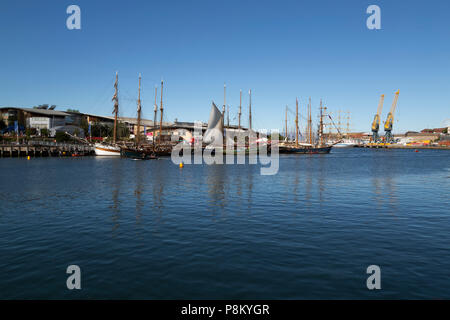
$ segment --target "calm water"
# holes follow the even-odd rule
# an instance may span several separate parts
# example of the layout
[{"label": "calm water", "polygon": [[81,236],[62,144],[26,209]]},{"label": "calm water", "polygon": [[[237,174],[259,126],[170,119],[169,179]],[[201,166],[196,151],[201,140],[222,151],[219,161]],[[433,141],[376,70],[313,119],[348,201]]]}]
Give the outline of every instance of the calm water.
[{"label": "calm water", "polygon": [[[281,155],[279,174],[261,177],[259,165],[187,165],[181,170],[168,159],[145,161],[91,157],[82,159],[0,159],[0,298],[51,298],[240,299],[367,298],[450,298],[450,151],[433,151],[340,149],[323,156]],[[66,267],[72,264],[80,265],[82,272],[82,291],[66,289]],[[366,287],[366,268],[373,263],[381,267],[381,291],[369,291]]]}]

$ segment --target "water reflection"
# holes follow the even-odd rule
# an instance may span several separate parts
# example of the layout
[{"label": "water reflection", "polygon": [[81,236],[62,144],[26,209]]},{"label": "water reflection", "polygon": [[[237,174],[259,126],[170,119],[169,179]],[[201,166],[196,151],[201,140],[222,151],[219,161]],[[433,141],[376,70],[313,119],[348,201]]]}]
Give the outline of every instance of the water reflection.
[{"label": "water reflection", "polygon": [[146,172],[145,171],[146,168],[144,166],[145,162],[137,161],[136,162],[136,174],[135,178],[136,184],[134,192],[136,199],[136,224],[139,225],[141,224],[142,210],[142,209],[144,202],[143,202],[141,197],[143,193],[143,180]]},{"label": "water reflection", "polygon": [[396,215],[397,208],[396,207],[396,191],[394,178],[388,175],[385,179],[385,187],[386,193],[385,193],[389,203],[389,213],[393,215]]},{"label": "water reflection", "polygon": [[228,165],[211,165],[206,167],[207,174],[206,175],[206,181],[211,204],[213,209],[220,208],[224,208],[226,203],[225,198],[226,169]]},{"label": "water reflection", "polygon": [[308,207],[311,207],[312,203],[311,204],[312,194],[313,176],[314,172],[313,167],[314,161],[312,157],[308,155],[305,159],[305,163],[307,164],[306,173],[305,193],[305,197],[306,203]]},{"label": "water reflection", "polygon": [[[150,179],[152,184],[152,194],[153,200],[152,213],[152,217],[154,222],[152,232],[155,235],[159,235],[159,232],[157,226],[162,222],[164,210],[165,209],[164,200],[165,185],[168,179],[164,172],[165,171],[161,169],[166,167],[164,162],[163,164],[163,160],[159,161],[152,162],[151,175]],[[170,206],[170,202],[168,205]]]},{"label": "water reflection", "polygon": [[113,202],[111,219],[113,223],[112,230],[112,235],[113,237],[117,236],[117,231],[119,227],[120,211],[120,202],[119,197],[122,180],[122,176],[123,174],[122,169],[122,165],[120,161],[115,161],[111,161],[112,165],[112,170],[109,171],[112,175],[112,202]]},{"label": "water reflection", "polygon": [[248,213],[251,214],[252,203],[253,185],[253,171],[250,169],[252,168],[251,165],[248,171],[247,170],[248,184]]}]

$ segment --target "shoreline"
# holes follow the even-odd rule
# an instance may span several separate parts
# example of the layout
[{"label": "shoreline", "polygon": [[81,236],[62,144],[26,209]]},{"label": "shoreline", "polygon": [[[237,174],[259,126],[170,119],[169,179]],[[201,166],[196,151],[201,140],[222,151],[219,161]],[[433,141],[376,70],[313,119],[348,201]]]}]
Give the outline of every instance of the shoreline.
[{"label": "shoreline", "polygon": [[356,148],[360,148],[381,149],[420,149],[439,150],[450,150],[450,146],[415,146],[395,145],[357,145],[353,147]]}]

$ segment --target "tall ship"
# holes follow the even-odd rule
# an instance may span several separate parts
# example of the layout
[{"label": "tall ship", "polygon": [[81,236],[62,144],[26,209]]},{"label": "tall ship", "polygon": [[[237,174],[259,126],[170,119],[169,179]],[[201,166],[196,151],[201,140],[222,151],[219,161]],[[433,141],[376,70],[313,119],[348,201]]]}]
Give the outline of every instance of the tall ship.
[{"label": "tall ship", "polygon": [[120,155],[124,157],[129,158],[136,160],[141,160],[158,159],[153,149],[148,148],[144,148],[141,144],[141,131],[140,133],[141,125],[141,101],[140,97],[141,81],[141,76],[139,73],[139,84],[137,106],[137,130],[135,134],[135,144],[131,146],[123,147],[120,150]]},{"label": "tall ship", "polygon": [[118,74],[116,71],[116,77],[114,86],[115,90],[114,97],[113,95],[112,101],[114,101],[114,109],[113,113],[115,114],[114,121],[113,140],[112,144],[102,143],[97,143],[94,145],[95,149],[95,154],[98,156],[121,156],[121,147],[116,144],[117,134],[117,122],[119,106],[118,93]]},{"label": "tall ship", "polygon": [[[279,146],[279,153],[296,154],[329,154],[333,146],[325,143],[324,139],[323,130],[323,119],[324,115],[323,113],[322,100],[320,103],[320,116],[318,132],[318,141],[314,143],[312,128],[311,107],[311,98],[309,98],[307,123],[307,128],[306,132],[307,140],[305,143],[299,143],[299,125],[298,100],[296,100],[296,117],[295,121],[296,131],[296,135],[295,144],[291,144],[285,143]],[[287,131],[287,123],[286,125],[286,133]],[[287,122],[287,115],[286,117],[286,124]]]}]

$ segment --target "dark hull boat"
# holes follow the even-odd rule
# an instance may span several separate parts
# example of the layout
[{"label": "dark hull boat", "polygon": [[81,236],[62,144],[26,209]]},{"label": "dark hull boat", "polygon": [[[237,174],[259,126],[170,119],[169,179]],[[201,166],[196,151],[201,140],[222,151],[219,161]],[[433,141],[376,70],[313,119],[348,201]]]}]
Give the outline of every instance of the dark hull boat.
[{"label": "dark hull boat", "polygon": [[325,146],[321,147],[280,147],[279,149],[279,153],[292,154],[327,154],[331,152],[332,146]]},{"label": "dark hull boat", "polygon": [[122,147],[120,153],[122,157],[130,158],[137,160],[144,160],[157,159],[157,157],[153,151],[154,150],[149,150],[144,148],[140,145],[140,141],[141,129],[140,131],[141,123],[141,103],[140,96],[141,80],[141,76],[139,73],[139,87],[137,105],[138,105],[137,112],[138,116],[137,121],[136,142],[134,146]]},{"label": "dark hull boat", "polygon": [[121,151],[121,156],[124,157],[133,159],[138,160],[146,160],[157,159],[156,155],[147,151],[135,148],[122,148]]}]

